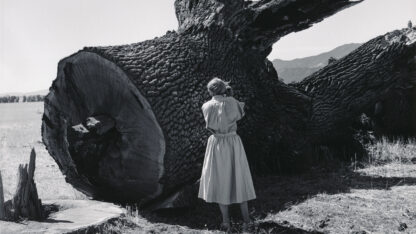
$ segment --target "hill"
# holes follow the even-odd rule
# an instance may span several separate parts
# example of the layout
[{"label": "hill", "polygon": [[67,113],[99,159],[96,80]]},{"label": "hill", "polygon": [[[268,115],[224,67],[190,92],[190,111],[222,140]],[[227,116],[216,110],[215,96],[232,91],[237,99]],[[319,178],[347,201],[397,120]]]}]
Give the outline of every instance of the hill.
[{"label": "hill", "polygon": [[278,73],[280,79],[283,79],[285,83],[297,82],[301,80],[307,76],[320,69],[328,64],[328,59],[331,57],[338,59],[343,57],[351,52],[357,48],[362,44],[358,43],[350,43],[337,47],[330,51],[313,56],[291,60],[286,60],[276,59],[272,61],[273,64]]}]

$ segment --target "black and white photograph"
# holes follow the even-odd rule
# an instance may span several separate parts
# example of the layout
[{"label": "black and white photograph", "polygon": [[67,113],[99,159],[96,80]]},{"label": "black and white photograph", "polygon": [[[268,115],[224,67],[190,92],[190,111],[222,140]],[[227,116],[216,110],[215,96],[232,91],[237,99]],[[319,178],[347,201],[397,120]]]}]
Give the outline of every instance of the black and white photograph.
[{"label": "black and white photograph", "polygon": [[416,0],[410,0],[38,0],[0,0],[0,234],[56,234],[60,233],[81,234],[155,234],[244,233],[267,234],[416,234]]}]

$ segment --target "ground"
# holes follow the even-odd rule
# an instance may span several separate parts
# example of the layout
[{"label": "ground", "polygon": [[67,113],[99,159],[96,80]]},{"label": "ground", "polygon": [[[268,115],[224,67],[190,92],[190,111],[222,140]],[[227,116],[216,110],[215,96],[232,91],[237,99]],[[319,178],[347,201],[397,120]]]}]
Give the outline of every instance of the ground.
[{"label": "ground", "polygon": [[37,102],[33,103],[0,103],[0,170],[2,174],[3,182],[5,189],[5,200],[10,199],[13,195],[17,185],[16,177],[19,164],[29,163],[29,159],[31,148],[34,147],[37,155],[36,161],[35,180],[40,198],[49,200],[58,199],[83,199],[86,197],[66,183],[63,176],[58,167],[47,151],[41,140],[41,120],[43,112],[43,102]]},{"label": "ground", "polygon": [[12,222],[0,221],[0,234],[13,233],[25,233],[30,232],[31,234],[54,233],[65,233],[72,232],[85,233],[89,230],[95,229],[114,219],[117,219],[126,211],[122,208],[113,204],[104,202],[85,199],[86,200],[44,200],[43,205],[49,207],[53,210],[50,214],[47,219],[41,222],[28,220],[23,220],[19,222]]},{"label": "ground", "polygon": [[[416,163],[416,142],[391,142],[384,139],[368,147],[371,156],[363,162],[354,161],[340,165],[316,167],[302,174],[281,176],[253,177],[257,199],[249,202],[251,214],[256,223],[251,232],[264,233],[416,233]],[[67,184],[53,159],[48,154],[41,141],[40,130],[43,103],[15,103],[11,104],[0,104],[0,168],[3,178],[6,200],[11,198],[15,190],[18,163],[28,163],[31,146],[35,148],[38,156],[35,178],[40,198],[44,200],[60,199],[77,200],[87,198]],[[99,232],[126,233],[221,233],[217,226],[221,221],[220,212],[215,204],[207,204],[200,200],[194,208],[186,209],[163,210],[153,213],[138,211],[129,206],[122,218],[112,220],[100,228]],[[232,206],[231,211],[235,232],[241,231],[238,224],[241,220],[237,207]]]}]

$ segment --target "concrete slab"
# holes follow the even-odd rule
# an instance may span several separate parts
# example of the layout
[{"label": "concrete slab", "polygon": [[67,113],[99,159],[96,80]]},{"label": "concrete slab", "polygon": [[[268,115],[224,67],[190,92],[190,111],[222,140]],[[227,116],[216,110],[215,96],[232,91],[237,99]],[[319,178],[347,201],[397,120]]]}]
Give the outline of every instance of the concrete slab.
[{"label": "concrete slab", "polygon": [[60,207],[58,212],[52,213],[48,219],[42,222],[30,221],[25,221],[20,223],[0,221],[0,234],[23,233],[46,233],[50,234],[55,233],[64,233],[77,231],[88,227],[101,225],[111,219],[119,217],[124,213],[124,209],[111,203],[102,202],[90,200],[49,200],[47,201],[43,201],[43,204],[54,204]]}]

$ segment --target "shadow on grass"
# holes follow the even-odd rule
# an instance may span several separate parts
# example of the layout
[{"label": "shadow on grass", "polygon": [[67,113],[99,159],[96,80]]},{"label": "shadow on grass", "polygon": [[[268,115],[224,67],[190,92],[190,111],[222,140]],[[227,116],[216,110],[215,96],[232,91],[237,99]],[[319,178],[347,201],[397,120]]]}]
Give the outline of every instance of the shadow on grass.
[{"label": "shadow on grass", "polygon": [[72,221],[62,220],[60,220],[54,219],[50,217],[51,215],[52,214],[59,211],[61,207],[55,204],[44,204],[42,205],[45,215],[46,218],[43,220],[41,220],[41,222],[48,223],[73,223]]},{"label": "shadow on grass", "polygon": [[[376,177],[363,175],[352,171],[344,167],[333,171],[320,169],[316,169],[300,175],[282,176],[252,177],[258,198],[249,202],[251,217],[258,221],[255,228],[268,233],[310,233],[310,232],[292,227],[287,224],[282,224],[261,221],[269,214],[273,214],[288,209],[292,206],[302,202],[315,195],[322,193],[330,194],[347,193],[352,189],[389,189],[394,186],[403,185],[416,185],[416,177]],[[206,203],[199,198],[194,208],[170,209],[165,209],[154,212],[146,212],[142,213],[143,217],[152,222],[158,222],[176,225],[187,226],[194,229],[198,229],[219,230],[219,225],[221,222],[221,214],[217,205],[212,203]],[[238,205],[230,205],[230,213],[233,223],[238,223],[242,221]]]},{"label": "shadow on grass", "polygon": [[52,219],[49,218],[44,220],[40,221],[43,223],[73,223],[72,221],[62,220]]}]

